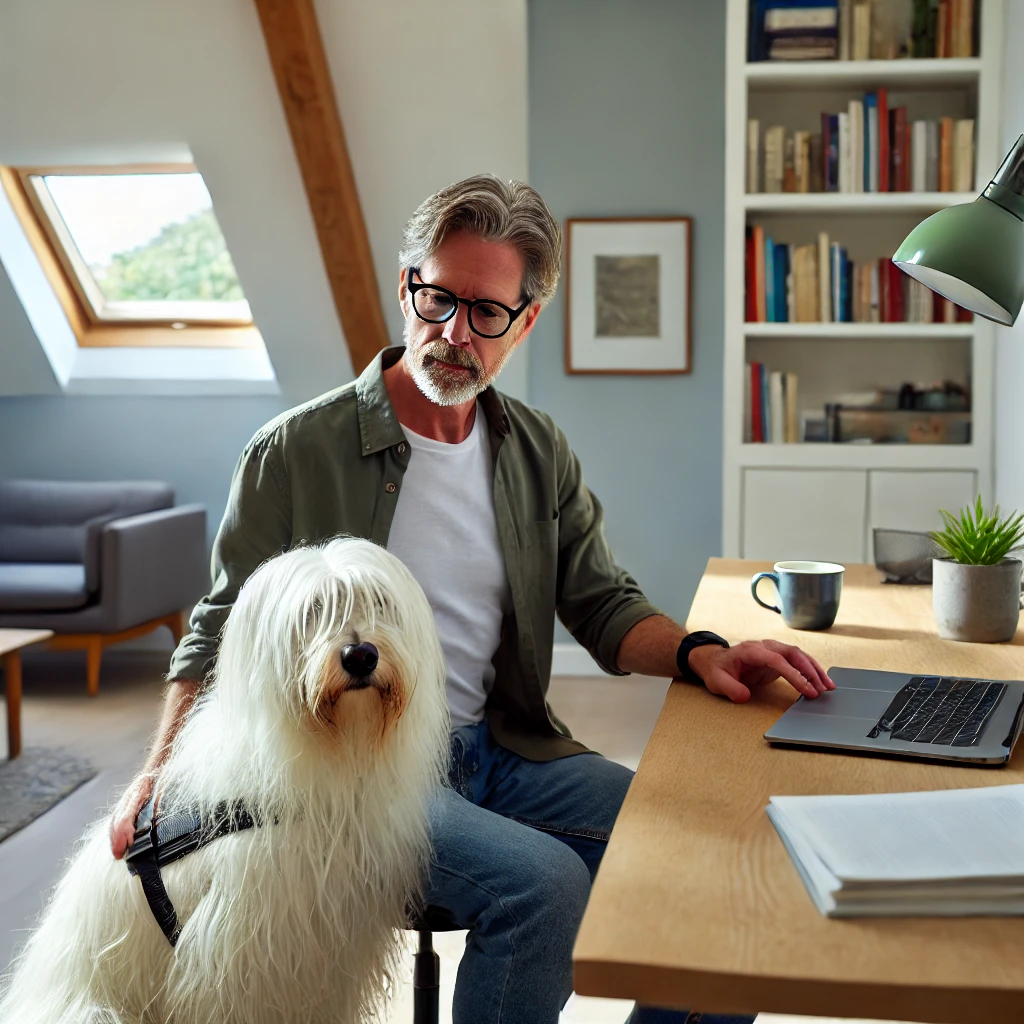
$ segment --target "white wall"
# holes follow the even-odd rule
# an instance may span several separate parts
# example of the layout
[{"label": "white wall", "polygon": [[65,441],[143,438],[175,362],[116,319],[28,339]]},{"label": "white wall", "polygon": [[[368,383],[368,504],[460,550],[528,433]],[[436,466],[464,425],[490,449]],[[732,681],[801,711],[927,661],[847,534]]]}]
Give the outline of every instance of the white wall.
[{"label": "white wall", "polygon": [[[1015,509],[1024,510],[1024,315],[1010,328],[996,327],[996,384],[995,407],[996,499],[1006,512]],[[1004,46],[1002,104],[1001,158],[1024,131],[1024,63],[1020,58],[1024,42],[1024,3],[1014,0],[1004,5]],[[978,181],[986,185],[997,168],[978,168]]]},{"label": "white wall", "polygon": [[[243,285],[289,404],[351,378],[351,366],[322,264],[315,233],[252,0],[177,0],[170,4],[119,0],[2,0],[0,18],[0,164],[88,163],[195,159],[207,183]],[[354,166],[392,337],[400,338],[401,324],[394,298],[400,228],[419,201],[436,188],[484,168],[511,178],[526,176],[526,0],[438,0],[427,7],[410,1],[320,0],[317,7]],[[54,393],[44,368],[8,287],[0,286],[0,380],[5,394]]]},{"label": "white wall", "polygon": [[[509,180],[527,178],[527,29],[525,0],[348,0],[317,0],[316,7],[334,80],[363,210],[367,221],[387,323],[393,338],[401,338],[402,320],[397,302],[398,253],[403,225],[419,203],[436,189],[472,174],[489,171]],[[503,371],[500,388],[526,398],[526,345]]]}]

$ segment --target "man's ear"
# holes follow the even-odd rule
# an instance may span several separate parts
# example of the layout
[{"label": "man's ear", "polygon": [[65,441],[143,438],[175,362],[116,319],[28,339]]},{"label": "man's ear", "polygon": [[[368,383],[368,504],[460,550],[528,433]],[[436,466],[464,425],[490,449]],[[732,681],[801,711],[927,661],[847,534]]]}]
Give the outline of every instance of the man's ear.
[{"label": "man's ear", "polygon": [[524,326],[516,342],[516,346],[522,343],[530,332],[535,324],[541,310],[541,304],[538,302],[531,305],[525,314]]},{"label": "man's ear", "polygon": [[408,271],[402,268],[399,273],[398,299],[404,315],[409,315],[405,304],[409,294],[407,287],[407,277]]}]

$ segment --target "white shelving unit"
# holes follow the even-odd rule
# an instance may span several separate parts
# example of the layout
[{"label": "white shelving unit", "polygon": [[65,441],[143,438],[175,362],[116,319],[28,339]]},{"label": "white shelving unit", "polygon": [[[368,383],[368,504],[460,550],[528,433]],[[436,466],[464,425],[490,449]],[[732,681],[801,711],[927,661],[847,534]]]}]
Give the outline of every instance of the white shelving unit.
[{"label": "white shelving unit", "polygon": [[[849,248],[857,261],[882,255],[924,217],[944,207],[974,200],[994,173],[1003,155],[999,148],[999,100],[1001,71],[1003,0],[985,0],[981,5],[980,56],[974,58],[877,61],[747,62],[749,0],[727,0],[723,550],[726,556],[766,559],[821,558],[850,561],[872,561],[871,528],[930,529],[940,525],[937,508],[959,506],[977,493],[991,499],[993,482],[994,329],[978,316],[970,324],[747,323],[744,319],[744,230],[747,223],[762,223],[777,241],[810,242],[821,229]],[[906,102],[911,117],[966,116],[975,117],[976,191],[969,193],[745,193],[747,117],[793,129],[817,130],[816,112],[845,109],[846,102],[880,86],[890,90],[890,107]],[[799,374],[801,407],[818,408],[830,387],[837,391],[864,391],[869,380],[891,386],[906,380],[937,380],[954,366],[969,375],[972,406],[970,445],[754,444],[743,442],[745,364],[754,359]]]}]

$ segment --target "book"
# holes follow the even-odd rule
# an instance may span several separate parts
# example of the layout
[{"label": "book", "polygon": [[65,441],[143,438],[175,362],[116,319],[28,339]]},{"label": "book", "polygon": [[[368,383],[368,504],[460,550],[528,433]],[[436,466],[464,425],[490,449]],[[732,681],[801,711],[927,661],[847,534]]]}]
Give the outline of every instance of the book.
[{"label": "book", "polygon": [[804,193],[811,191],[811,175],[810,142],[811,133],[799,130],[794,132],[793,140],[794,182],[794,191]]},{"label": "book", "polygon": [[870,0],[854,0],[853,4],[852,17],[851,60],[868,60],[870,56],[871,22],[871,5]]},{"label": "book", "polygon": [[902,793],[831,796],[772,796],[766,810],[817,909],[827,917],[888,916],[1003,916],[1024,914],[1024,790],[1023,784]]},{"label": "book", "polygon": [[836,318],[833,313],[830,278],[830,243],[828,235],[824,232],[819,232],[816,258],[818,307],[817,314],[814,318],[822,322],[829,322]]},{"label": "book", "polygon": [[851,181],[851,161],[850,144],[851,136],[849,120],[849,114],[841,112],[837,115],[838,122],[837,187],[839,192],[852,192]]},{"label": "book", "polygon": [[753,439],[752,420],[752,393],[751,378],[752,366],[748,362],[745,366],[743,381],[743,416],[742,439],[743,443],[751,443]]},{"label": "book", "polygon": [[859,193],[864,192],[864,103],[859,100],[850,100],[848,106],[849,142],[849,154],[850,168],[848,172],[848,177],[850,184],[849,191]]},{"label": "book", "polygon": [[832,241],[830,245],[829,260],[830,270],[831,320],[836,321],[842,320],[841,284],[843,271],[841,259],[841,248],[838,243]]},{"label": "book", "polygon": [[949,117],[942,117],[939,124],[938,190],[945,192],[952,191],[953,169],[953,119]]},{"label": "book", "polygon": [[906,107],[901,106],[891,109],[889,114],[891,145],[891,172],[890,189],[896,191],[907,191],[909,187],[907,173],[909,167],[908,150],[906,137],[907,131]]},{"label": "book", "polygon": [[826,191],[840,191],[839,178],[840,157],[839,152],[839,116],[834,114],[829,114],[825,119],[827,123],[827,144],[823,137],[823,151],[825,186]]},{"label": "book", "polygon": [[764,190],[770,193],[782,192],[783,188],[785,143],[785,130],[783,126],[776,125],[767,129],[765,133]]},{"label": "book", "polygon": [[759,167],[760,155],[760,122],[756,119],[749,119],[748,123],[747,138],[747,180],[746,189],[748,193],[756,193],[761,192]]},{"label": "book", "polygon": [[798,378],[796,373],[786,372],[783,378],[783,387],[785,407],[784,417],[785,423],[785,434],[784,439],[786,443],[798,443],[801,439],[801,433],[798,403]]},{"label": "book", "polygon": [[875,191],[886,192],[893,190],[890,181],[890,164],[891,160],[890,145],[890,121],[887,96],[887,91],[883,88],[879,88],[876,95],[876,175],[877,179]]},{"label": "book", "polygon": [[938,58],[947,58],[951,56],[950,47],[950,23],[949,12],[950,0],[939,0],[937,17],[936,40],[934,56]]},{"label": "book", "polygon": [[757,299],[753,228],[748,224],[745,229],[745,322],[757,322]]},{"label": "book", "polygon": [[789,6],[771,9],[765,12],[764,31],[768,33],[796,33],[812,30],[837,29],[838,12],[834,2],[832,5],[826,5],[809,7]]},{"label": "book", "polygon": [[938,124],[934,121],[927,121],[926,126],[926,136],[927,144],[925,174],[925,190],[930,191],[937,191],[939,186],[939,143]]},{"label": "book", "polygon": [[818,132],[809,135],[808,146],[808,156],[809,176],[808,191],[813,192],[820,192],[825,191],[823,172],[823,160],[822,135]]},{"label": "book", "polygon": [[755,226],[753,230],[754,250],[754,283],[756,299],[756,322],[766,322],[767,314],[765,299],[765,265],[764,260],[765,250],[764,231],[761,226]]},{"label": "book", "polygon": [[927,188],[927,124],[924,120],[913,121],[912,130],[912,153],[911,158],[912,190],[916,192],[924,192]]},{"label": "book", "polygon": [[770,236],[764,235],[764,283],[765,299],[764,297],[766,315],[765,319],[769,322],[774,322],[776,318],[775,297],[774,243]]},{"label": "book", "polygon": [[838,13],[839,50],[838,56],[840,60],[851,60],[852,14],[853,0],[839,0]]},{"label": "book", "polygon": [[767,369],[764,364],[760,364],[759,368],[760,372],[759,374],[761,393],[761,416],[763,440],[767,443],[772,441],[771,432],[769,397],[769,377]]},{"label": "book", "polygon": [[765,440],[763,428],[761,372],[763,368],[759,362],[750,363],[751,425],[751,441],[759,444]]},{"label": "book", "polygon": [[785,439],[785,408],[783,390],[782,372],[772,371],[769,376],[769,404],[770,416],[769,439],[771,443],[783,443]]},{"label": "book", "polygon": [[959,119],[955,124],[953,147],[953,190],[962,192],[973,191],[974,187],[974,119]]},{"label": "book", "polygon": [[794,139],[792,136],[786,136],[784,140],[783,182],[782,191],[789,193],[797,191],[796,182]]},{"label": "book", "polygon": [[788,246],[781,244],[775,244],[773,258],[774,280],[774,296],[775,322],[786,322],[789,318],[787,295],[787,287],[788,269],[787,265],[788,253]]},{"label": "book", "polygon": [[879,136],[877,95],[873,93],[865,94],[863,105],[864,117],[863,168],[862,173],[863,177],[862,192],[878,192],[878,142]]}]

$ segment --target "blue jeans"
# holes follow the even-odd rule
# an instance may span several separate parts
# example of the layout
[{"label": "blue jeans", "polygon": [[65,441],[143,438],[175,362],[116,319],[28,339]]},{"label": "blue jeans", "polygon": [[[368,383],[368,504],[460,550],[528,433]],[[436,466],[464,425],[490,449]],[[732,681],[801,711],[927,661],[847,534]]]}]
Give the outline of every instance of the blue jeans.
[{"label": "blue jeans", "polygon": [[[634,773],[592,752],[548,762],[531,762],[496,744],[485,722],[453,730],[450,777],[453,789],[442,792],[430,811],[434,852],[425,902],[446,909],[469,934],[457,977],[452,1024],[557,1024],[559,1012],[572,992],[572,949],[595,876],[615,820]],[[637,1007],[628,1024],[682,1024],[689,1018],[686,1012]],[[753,1017],[692,1013],[692,1024],[749,1024]]]}]

